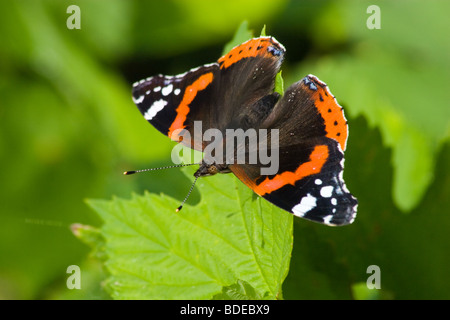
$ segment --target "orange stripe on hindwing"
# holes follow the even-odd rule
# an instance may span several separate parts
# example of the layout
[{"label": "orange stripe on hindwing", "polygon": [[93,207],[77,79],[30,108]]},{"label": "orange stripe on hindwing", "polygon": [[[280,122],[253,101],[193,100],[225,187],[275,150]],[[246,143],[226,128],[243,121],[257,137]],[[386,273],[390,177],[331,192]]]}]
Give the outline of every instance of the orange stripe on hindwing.
[{"label": "orange stripe on hindwing", "polygon": [[186,87],[183,98],[176,110],[177,115],[175,119],[171,125],[168,132],[168,136],[173,140],[178,141],[179,137],[175,132],[175,130],[184,129],[185,127],[184,123],[190,110],[189,104],[194,100],[198,92],[203,90],[207,88],[210,83],[212,82],[214,77],[212,71],[201,76],[190,85]]},{"label": "orange stripe on hindwing", "polygon": [[301,164],[294,172],[288,171],[278,174],[272,179],[267,178],[259,184],[254,188],[254,192],[261,196],[272,192],[279,189],[284,186],[289,184],[294,186],[296,182],[304,178],[304,177],[319,173],[320,173],[323,166],[326,162],[329,155],[329,151],[327,145],[320,145],[316,146],[310,155],[310,160],[307,162]]}]

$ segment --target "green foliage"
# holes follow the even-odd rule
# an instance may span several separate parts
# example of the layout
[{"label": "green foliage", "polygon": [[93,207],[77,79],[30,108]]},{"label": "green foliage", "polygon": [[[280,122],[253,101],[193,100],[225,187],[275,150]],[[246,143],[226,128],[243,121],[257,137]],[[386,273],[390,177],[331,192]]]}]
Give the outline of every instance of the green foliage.
[{"label": "green foliage", "polygon": [[[162,195],[146,194],[142,196],[135,195],[131,200],[115,199],[111,201],[95,200],[88,201],[90,205],[99,214],[104,222],[100,232],[106,241],[97,239],[93,248],[104,247],[104,252],[107,257],[106,268],[110,276],[106,283],[107,290],[114,299],[209,299],[213,296],[217,299],[233,296],[249,299],[265,298],[272,299],[281,297],[281,285],[288,272],[292,242],[292,215],[282,211],[259,199],[255,200],[252,192],[239,181],[230,175],[201,179],[198,184],[203,200],[196,206],[185,205],[180,213],[174,212],[179,204],[178,200]],[[91,244],[92,232],[86,232],[80,237]]]},{"label": "green foliage", "polygon": [[[283,217],[284,212],[271,212],[265,201],[258,200],[231,175],[203,179],[190,198],[187,206],[177,215],[172,210],[179,205],[192,181],[177,169],[128,177],[121,174],[125,170],[169,165],[172,142],[145,122],[130,99],[132,82],[158,73],[178,74],[198,65],[215,61],[234,34],[242,36],[233,40],[235,45],[253,35],[248,28],[258,31],[267,23],[267,33],[276,37],[287,49],[282,75],[287,86],[312,72],[327,84],[345,110],[350,129],[344,177],[350,190],[359,198],[359,211],[354,225],[342,228],[329,228],[294,218],[294,243],[287,277],[283,283],[289,258],[273,271],[270,281],[238,275],[236,269],[248,276],[256,273],[229,266],[230,273],[215,272],[222,282],[212,279],[208,298],[229,298],[272,299],[282,290],[284,299],[372,299],[449,299],[450,238],[449,122],[450,44],[447,37],[449,4],[442,1],[387,2],[383,1],[241,1],[213,2],[204,0],[186,1],[132,1],[112,0],[107,2],[77,0],[70,2],[81,8],[81,30],[67,30],[66,25],[68,3],[60,1],[0,1],[0,117],[1,205],[0,244],[0,299],[105,299],[104,280],[109,293],[121,292],[110,279],[117,276],[117,263],[110,273],[109,263],[123,261],[128,240],[105,232],[115,230],[123,237],[123,221],[146,223],[139,228],[154,230],[151,219],[164,219],[163,230],[172,223],[193,224],[198,207],[201,217],[209,215],[228,221],[240,216],[266,227],[266,214]],[[229,194],[239,191],[251,198],[245,208],[267,208],[263,214],[239,210],[235,216],[223,217],[223,207],[205,210],[205,191],[213,182],[222,185]],[[169,201],[163,214],[141,212],[133,218],[133,210],[120,220],[113,217],[118,205],[141,204],[142,209],[164,206],[160,199]],[[82,290],[72,291],[65,286],[67,265],[79,264],[82,274]],[[382,290],[375,292],[365,289],[367,265],[380,265]],[[370,30],[366,27],[367,7],[374,4],[381,8],[381,30]],[[245,262],[256,264],[257,259],[269,266],[267,248],[246,245],[247,252],[259,252]],[[82,199],[109,199],[117,195],[114,201],[90,200],[95,208],[111,206],[113,211],[99,216],[91,211]],[[264,237],[269,235],[290,237],[290,228],[284,233],[264,229]],[[224,196],[216,185],[214,192],[208,192],[209,199]],[[138,271],[144,274],[159,267],[143,265]],[[241,229],[221,230],[242,237]],[[198,240],[201,235],[184,235],[185,239]],[[209,249],[204,243],[188,249]],[[125,200],[133,192],[144,195]],[[209,235],[199,224],[200,234]],[[71,233],[71,229],[87,246]]]}]

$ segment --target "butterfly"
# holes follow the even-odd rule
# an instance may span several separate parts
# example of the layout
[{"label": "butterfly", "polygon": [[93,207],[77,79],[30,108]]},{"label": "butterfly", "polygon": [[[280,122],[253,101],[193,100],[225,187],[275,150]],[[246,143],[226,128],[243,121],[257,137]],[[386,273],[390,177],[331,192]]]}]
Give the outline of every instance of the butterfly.
[{"label": "butterfly", "polygon": [[[214,63],[201,66],[176,76],[158,75],[136,82],[133,86],[132,98],[145,119],[158,130],[170,138],[203,152],[211,149],[212,139],[205,139],[205,135],[211,136],[211,132],[216,134],[214,144],[228,151],[225,156],[206,155],[194,175],[197,178],[222,173],[232,173],[257,194],[277,206],[297,216],[327,225],[344,225],[352,223],[356,216],[358,202],[346,187],[343,177],[344,157],[348,135],[348,125],[343,110],[325,84],[312,74],[291,85],[282,95],[274,91],[276,76],[280,69],[286,50],[274,37],[263,36],[251,39],[235,47]],[[277,155],[269,168],[263,154]],[[235,134],[231,140],[226,137],[229,131]],[[236,132],[244,135],[244,140]]]}]

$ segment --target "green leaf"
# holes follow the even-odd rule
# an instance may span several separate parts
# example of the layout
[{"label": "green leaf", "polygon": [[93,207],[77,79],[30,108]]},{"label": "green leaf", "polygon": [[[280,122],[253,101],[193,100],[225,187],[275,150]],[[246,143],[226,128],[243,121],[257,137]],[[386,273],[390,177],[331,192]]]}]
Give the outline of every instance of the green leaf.
[{"label": "green leaf", "polygon": [[277,74],[275,80],[275,87],[274,91],[278,93],[282,96],[284,93],[284,81],[282,77],[282,70],[280,70]]},{"label": "green leaf", "polygon": [[247,282],[239,279],[236,283],[230,286],[223,287],[222,293],[218,294],[213,297],[214,300],[262,300],[264,297],[260,294]]},{"label": "green leaf", "polygon": [[266,26],[265,23],[261,31],[260,35],[261,37],[265,37],[266,35]]},{"label": "green leaf", "polygon": [[106,241],[105,252],[108,257],[106,267],[111,275],[106,282],[107,289],[114,299],[211,299],[214,295],[235,292],[244,296],[250,287],[244,286],[245,290],[237,290],[233,285],[243,281],[253,288],[250,298],[266,297],[272,300],[281,296],[281,285],[287,274],[292,246],[292,215],[273,206],[266,201],[255,197],[253,192],[232,175],[219,175],[198,180],[197,184],[202,196],[201,202],[195,206],[185,205],[180,213],[174,213],[180,202],[164,195],[159,196],[147,193],[143,196],[134,195],[131,200],[127,200],[116,198],[111,201],[99,200],[90,200],[89,204],[105,222],[100,231]]}]

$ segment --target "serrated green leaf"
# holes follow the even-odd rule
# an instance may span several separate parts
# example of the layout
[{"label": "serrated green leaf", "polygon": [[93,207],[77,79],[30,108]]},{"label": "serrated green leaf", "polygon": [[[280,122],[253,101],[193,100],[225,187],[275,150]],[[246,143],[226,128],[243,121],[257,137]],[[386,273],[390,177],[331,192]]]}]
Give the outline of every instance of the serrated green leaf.
[{"label": "serrated green leaf", "polygon": [[104,249],[105,247],[105,241],[99,229],[88,225],[84,225],[77,223],[70,225],[72,233],[79,239],[94,250],[90,253],[95,257],[100,260],[106,260],[106,257]]},{"label": "serrated green leaf", "polygon": [[196,206],[185,205],[180,213],[175,213],[175,209],[180,205],[178,201],[164,195],[146,194],[142,196],[134,195],[130,201],[116,198],[111,201],[97,200],[90,200],[89,204],[100,216],[104,221],[102,234],[106,241],[105,252],[109,258],[105,264],[111,276],[106,282],[106,287],[114,299],[209,299],[222,292],[222,288],[231,286],[241,279],[249,284],[259,295],[274,299],[281,295],[281,285],[288,272],[292,242],[292,215],[276,208],[264,200],[255,197],[252,191],[231,175],[218,175],[201,179],[196,183],[202,195],[202,201]]}]

